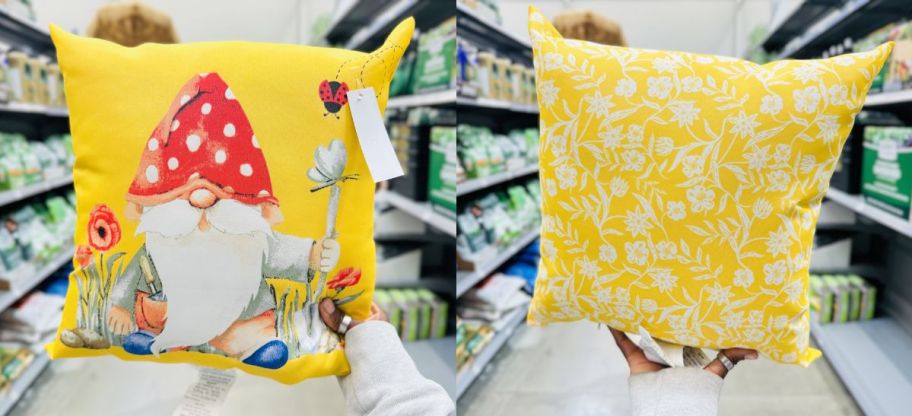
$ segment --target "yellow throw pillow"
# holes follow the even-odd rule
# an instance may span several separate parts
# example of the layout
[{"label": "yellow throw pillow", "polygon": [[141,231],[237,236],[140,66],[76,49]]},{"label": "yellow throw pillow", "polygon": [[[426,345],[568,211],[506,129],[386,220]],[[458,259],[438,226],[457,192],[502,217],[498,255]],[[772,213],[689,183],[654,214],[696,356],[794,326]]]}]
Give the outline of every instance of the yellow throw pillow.
[{"label": "yellow throw pillow", "polygon": [[891,43],[867,52],[820,60],[772,62],[763,66],[738,59],[688,53],[614,47],[562,38],[539,11],[530,7],[529,28],[533,46],[542,135],[540,153],[543,192],[542,259],[528,320],[537,324],[584,319],[601,322],[625,331],[638,332],[641,327],[654,337],[679,344],[712,348],[749,347],[779,362],[807,365],[821,354],[809,347],[808,264],[820,205],[844,143],[873,79],[892,49]]},{"label": "yellow throw pillow", "polygon": [[76,254],[59,335],[48,348],[51,358],[115,355],[123,359],[195,364],[219,368],[235,368],[290,384],[309,377],[347,374],[349,369],[343,353],[344,342],[323,326],[316,305],[329,296],[353,319],[367,319],[374,287],[373,184],[356,135],[345,92],[373,87],[382,110],[386,104],[390,79],[413,34],[414,22],[410,18],[397,26],[382,47],[371,53],[293,45],[229,42],[170,45],[148,44],[129,49],[106,41],[75,36],[53,26],[51,31],[64,77],[75,153],[74,183],[77,200]]}]

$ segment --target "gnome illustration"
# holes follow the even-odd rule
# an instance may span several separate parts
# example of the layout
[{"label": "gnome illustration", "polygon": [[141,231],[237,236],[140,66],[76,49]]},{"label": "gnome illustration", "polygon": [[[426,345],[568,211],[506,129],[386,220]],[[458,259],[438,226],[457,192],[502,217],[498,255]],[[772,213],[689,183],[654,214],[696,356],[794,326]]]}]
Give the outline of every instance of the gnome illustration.
[{"label": "gnome illustration", "polygon": [[339,260],[340,246],[332,237],[317,240],[281,234],[271,228],[282,220],[278,198],[273,194],[268,167],[253,130],[237,98],[217,73],[197,75],[183,87],[147,142],[135,177],[128,191],[126,218],[138,222],[136,234],[144,234],[145,242],[113,286],[107,324],[114,333],[124,335],[123,348],[130,353],[145,355],[192,348],[220,352],[251,365],[274,369],[284,366],[289,357],[287,345],[277,338],[275,298],[264,277],[282,278],[303,281],[319,273],[329,272]]}]

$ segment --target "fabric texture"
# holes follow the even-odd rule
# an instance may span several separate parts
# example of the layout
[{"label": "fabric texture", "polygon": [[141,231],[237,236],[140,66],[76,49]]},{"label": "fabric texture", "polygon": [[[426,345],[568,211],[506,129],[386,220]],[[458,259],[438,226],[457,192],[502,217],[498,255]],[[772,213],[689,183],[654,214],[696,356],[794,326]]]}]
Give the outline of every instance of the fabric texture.
[{"label": "fabric texture", "polygon": [[755,349],[778,362],[807,365],[821,353],[809,347],[808,264],[819,209],[846,138],[874,77],[891,51],[892,43],[870,51],[820,60],[774,62],[764,65],[719,56],[615,47],[562,38],[541,13],[531,7],[529,27],[533,48],[541,123],[540,172],[543,189],[541,247],[542,259],[528,320],[534,324],[589,319],[635,334],[641,325],[654,337],[678,344],[716,349],[739,347]]},{"label": "fabric texture", "polygon": [[52,25],[51,32],[65,81],[75,153],[74,184],[77,197],[76,259],[57,340],[47,347],[52,359],[112,354],[124,359],[194,364],[220,368],[236,368],[288,384],[310,377],[347,374],[349,367],[344,355],[344,341],[323,326],[316,308],[322,298],[332,297],[341,310],[358,320],[368,318],[375,280],[375,247],[373,239],[373,184],[356,135],[346,94],[350,90],[373,88],[382,112],[388,99],[388,85],[414,31],[414,21],[408,18],[395,28],[381,47],[370,53],[306,46],[241,42],[220,42],[171,45],[146,44],[130,49],[106,41],[75,36]]},{"label": "fabric texture", "polygon": [[389,415],[416,416],[436,416],[455,415],[455,406],[451,398],[441,386],[425,378],[420,374],[411,358],[404,349],[395,328],[387,322],[379,321],[366,321],[348,331],[346,337],[347,347],[346,352],[351,368],[351,374],[339,379],[346,402],[346,415],[360,415],[383,416]]},{"label": "fabric texture", "polygon": [[654,372],[631,375],[628,381],[633,416],[712,416],[717,414],[720,394],[723,386],[723,379],[705,370],[695,367],[685,367],[683,368],[671,368]]}]

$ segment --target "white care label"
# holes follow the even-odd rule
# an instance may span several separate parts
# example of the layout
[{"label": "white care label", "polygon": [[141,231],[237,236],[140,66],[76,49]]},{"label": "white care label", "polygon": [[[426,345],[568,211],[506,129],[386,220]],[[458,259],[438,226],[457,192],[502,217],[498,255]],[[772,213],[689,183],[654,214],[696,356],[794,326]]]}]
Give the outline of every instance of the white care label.
[{"label": "white care label", "polygon": [[236,370],[221,370],[209,368],[200,368],[199,380],[187,390],[182,401],[171,416],[216,416],[220,414],[220,410],[236,378]]},{"label": "white care label", "polygon": [[367,88],[349,91],[347,95],[352,117],[363,154],[374,182],[378,182],[402,176],[404,173],[394,150],[381,116],[378,103],[373,88]]}]

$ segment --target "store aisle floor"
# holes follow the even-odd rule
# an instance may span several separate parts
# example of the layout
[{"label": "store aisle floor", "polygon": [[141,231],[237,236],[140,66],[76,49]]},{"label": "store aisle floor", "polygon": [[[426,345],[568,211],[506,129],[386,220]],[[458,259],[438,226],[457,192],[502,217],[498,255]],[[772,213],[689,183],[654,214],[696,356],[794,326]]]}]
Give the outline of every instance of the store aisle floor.
[{"label": "store aisle floor", "polygon": [[[467,416],[484,415],[512,415],[531,416],[560,414],[569,416],[586,415],[628,415],[631,408],[627,394],[627,367],[608,330],[586,321],[539,328],[521,327],[489,367],[459,401],[458,414]],[[820,358],[807,369],[793,366],[778,365],[766,360],[742,363],[727,379],[722,395],[720,410],[721,416],[786,415],[857,415],[861,413],[825,360]]]},{"label": "store aisle floor", "polygon": [[[165,365],[146,362],[126,362],[110,356],[93,358],[61,360],[53,363],[37,381],[27,398],[21,401],[11,414],[16,416],[47,415],[118,415],[151,416],[170,415],[178,405],[189,386],[198,380],[198,370],[190,364]],[[300,384],[289,386],[264,378],[239,373],[221,412],[222,416],[268,414],[272,416],[329,415],[344,414],[344,405],[341,391],[335,378],[329,377],[305,380]]]}]

